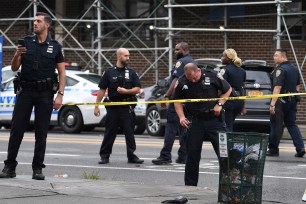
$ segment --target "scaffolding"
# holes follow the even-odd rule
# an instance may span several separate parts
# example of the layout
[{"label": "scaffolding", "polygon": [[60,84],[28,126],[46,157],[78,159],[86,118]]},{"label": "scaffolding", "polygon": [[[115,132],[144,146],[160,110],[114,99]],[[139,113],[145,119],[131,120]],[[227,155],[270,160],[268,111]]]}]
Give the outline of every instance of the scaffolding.
[{"label": "scaffolding", "polygon": [[[289,15],[282,12],[282,8],[286,3],[290,3],[291,0],[257,1],[251,2],[242,2],[228,3],[226,0],[222,3],[188,4],[178,4],[173,0],[154,0],[150,1],[153,7],[144,12],[148,14],[144,18],[140,15],[135,18],[122,18],[111,9],[111,5],[106,4],[103,0],[93,0],[88,6],[78,19],[65,19],[51,11],[41,0],[29,0],[28,4],[17,18],[1,18],[0,22],[12,22],[4,31],[0,29],[0,33],[10,43],[2,48],[7,49],[15,49],[16,45],[7,34],[10,29],[19,21],[32,21],[33,17],[24,18],[25,13],[33,8],[33,14],[36,14],[38,7],[44,8],[52,17],[57,24],[56,29],[65,31],[61,34],[56,34],[55,39],[64,45],[62,50],[75,53],[85,65],[84,68],[93,67],[97,69],[98,74],[101,74],[105,66],[112,66],[111,60],[108,56],[110,52],[114,52],[119,47],[126,47],[127,43],[131,47],[127,47],[130,51],[139,53],[148,66],[141,70],[139,74],[140,78],[144,77],[150,70],[155,70],[155,82],[159,79],[158,63],[162,63],[171,70],[173,63],[173,37],[183,30],[188,31],[221,32],[224,34],[224,49],[226,49],[228,42],[227,33],[232,32],[262,32],[275,33],[276,44],[276,48],[280,48],[281,36],[286,32],[298,67],[302,76],[301,68],[298,62],[286,23],[284,16]],[[277,9],[277,21],[275,29],[234,29],[228,28],[228,19],[227,8],[231,6],[244,5],[257,5],[259,4],[275,4]],[[215,6],[224,7],[224,25],[219,28],[191,28],[198,23],[196,21],[188,27],[178,28],[173,26],[173,9],[180,8],[186,10],[201,22],[201,17],[187,9],[193,7],[210,7]],[[77,27],[82,23],[90,23],[96,30],[90,34],[92,38],[90,46],[85,46],[74,36],[77,31]],[[146,42],[137,35],[144,26],[150,25],[150,29],[153,33],[154,44]],[[123,40],[115,41],[112,46],[106,48],[102,48],[103,41],[116,32],[127,37]],[[168,46],[160,47],[158,40],[158,31],[163,31],[166,35],[165,40],[168,41]],[[101,25],[105,23],[121,24],[108,31]],[[165,10],[168,15],[160,16],[156,16],[159,9]],[[104,12],[112,18],[110,19],[103,18]],[[285,26],[285,30],[281,31],[281,25],[282,21]],[[93,18],[89,19],[87,16],[94,12]],[[131,41],[132,38],[137,40],[137,45]],[[304,18],[305,13],[299,13],[298,15]],[[306,89],[304,78],[302,77],[304,88]],[[163,60],[164,56],[168,58],[168,62]],[[146,56],[143,52],[149,53]],[[132,24],[133,29],[129,28]],[[304,65],[305,58],[302,64]]]}]

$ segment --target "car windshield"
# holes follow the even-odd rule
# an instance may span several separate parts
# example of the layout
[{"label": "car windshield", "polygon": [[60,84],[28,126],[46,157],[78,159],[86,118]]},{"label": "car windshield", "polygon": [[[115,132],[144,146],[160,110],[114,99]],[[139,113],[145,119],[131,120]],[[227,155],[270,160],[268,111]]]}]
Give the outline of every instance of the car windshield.
[{"label": "car windshield", "polygon": [[78,76],[91,82],[96,84],[100,84],[99,83],[101,79],[101,76],[94,74],[75,74]]},{"label": "car windshield", "polygon": [[247,71],[246,74],[246,78],[247,82],[251,82],[260,84],[264,85],[262,84],[271,84],[271,80],[269,74],[269,73],[262,71]]}]

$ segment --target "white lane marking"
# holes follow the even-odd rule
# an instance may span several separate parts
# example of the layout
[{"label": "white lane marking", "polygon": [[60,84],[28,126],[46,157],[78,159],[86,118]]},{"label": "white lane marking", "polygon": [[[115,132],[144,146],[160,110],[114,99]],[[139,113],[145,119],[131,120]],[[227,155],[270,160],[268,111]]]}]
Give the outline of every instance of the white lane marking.
[{"label": "white lane marking", "polygon": [[7,152],[0,152],[0,154],[7,154]]},{"label": "white lane marking", "polygon": [[[184,173],[184,170],[179,170],[161,169],[154,169],[136,168],[118,167],[97,166],[90,166],[78,165],[52,164],[45,164],[48,166],[68,167],[81,168],[87,168],[104,169],[123,170],[142,171],[162,172],[179,173]],[[302,180],[306,180],[306,178],[300,177],[291,177],[277,176],[265,175],[262,177],[269,178],[283,179]],[[205,172],[201,171],[199,173],[201,174],[218,175],[220,174],[216,172]],[[32,163],[20,163],[18,164],[28,165],[32,165]]]},{"label": "white lane marking", "polygon": [[306,165],[297,165],[300,167],[306,167]]},{"label": "white lane marking", "polygon": [[59,154],[51,153],[47,153],[44,155],[53,156],[57,156],[70,157],[80,157],[81,155],[67,154]]}]

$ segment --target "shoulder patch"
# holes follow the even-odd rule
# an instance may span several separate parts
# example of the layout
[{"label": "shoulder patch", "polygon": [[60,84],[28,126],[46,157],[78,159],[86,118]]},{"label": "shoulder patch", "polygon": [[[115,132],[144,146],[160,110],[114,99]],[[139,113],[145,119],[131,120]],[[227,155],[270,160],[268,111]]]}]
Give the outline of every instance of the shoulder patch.
[{"label": "shoulder patch", "polygon": [[175,68],[181,67],[180,66],[182,63],[183,62],[179,61],[175,64]]},{"label": "shoulder patch", "polygon": [[221,69],[219,73],[223,76],[225,74],[226,70],[225,69]]},{"label": "shoulder patch", "polygon": [[276,77],[279,77],[282,71],[279,69],[276,71]]},{"label": "shoulder patch", "polygon": [[223,75],[221,75],[220,71],[217,75],[217,76],[219,79],[224,80]]}]

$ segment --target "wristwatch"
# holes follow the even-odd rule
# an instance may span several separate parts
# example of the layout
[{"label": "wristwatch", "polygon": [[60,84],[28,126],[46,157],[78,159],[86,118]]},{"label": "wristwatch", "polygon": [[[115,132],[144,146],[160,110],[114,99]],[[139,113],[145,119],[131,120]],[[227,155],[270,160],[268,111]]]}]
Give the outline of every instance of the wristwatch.
[{"label": "wristwatch", "polygon": [[64,92],[62,91],[58,91],[58,94],[62,95],[63,96],[64,96]]},{"label": "wristwatch", "polygon": [[217,104],[222,107],[224,105],[220,102],[217,103]]}]

